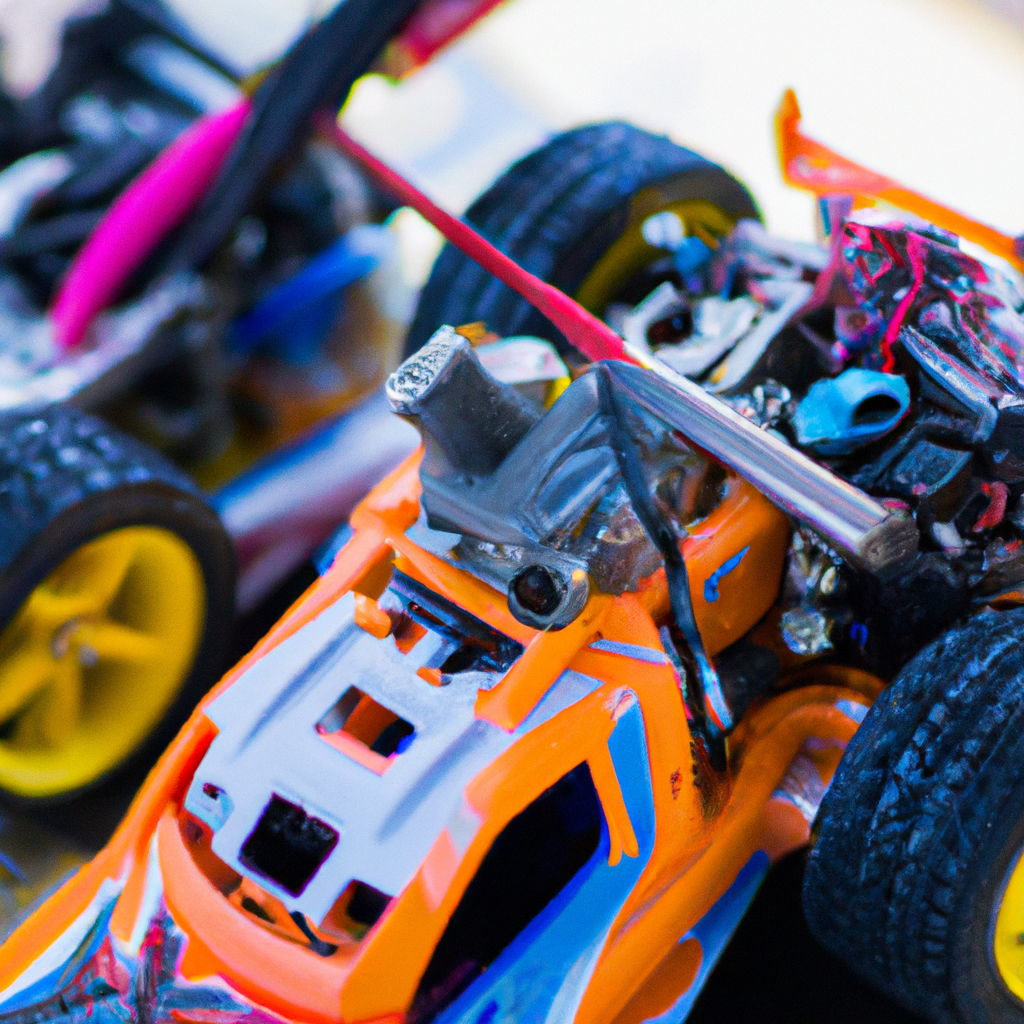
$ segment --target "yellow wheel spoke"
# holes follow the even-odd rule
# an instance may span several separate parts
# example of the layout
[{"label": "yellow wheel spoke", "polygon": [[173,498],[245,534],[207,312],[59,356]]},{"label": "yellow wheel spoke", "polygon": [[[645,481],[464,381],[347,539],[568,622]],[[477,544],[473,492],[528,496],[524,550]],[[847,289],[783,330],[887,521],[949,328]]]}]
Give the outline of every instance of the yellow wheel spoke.
[{"label": "yellow wheel spoke", "polygon": [[55,626],[81,616],[101,614],[109,608],[121,589],[139,547],[127,530],[103,537],[76,552],[47,578],[30,596],[22,612],[23,619],[34,625]]},{"label": "yellow wheel spoke", "polygon": [[36,698],[17,721],[14,734],[15,746],[57,748],[68,742],[76,731],[81,711],[82,697],[82,681],[81,668],[73,657],[66,657],[53,664],[52,681]]},{"label": "yellow wheel spoke", "polygon": [[160,658],[164,652],[164,646],[156,637],[110,620],[89,624],[81,630],[80,661],[85,665],[90,664],[93,652],[98,660],[137,665],[149,664]]},{"label": "yellow wheel spoke", "polygon": [[90,600],[90,609],[94,614],[105,611],[115,599],[136,556],[138,545],[130,531],[122,531],[101,538],[69,559],[69,563],[82,563],[70,566],[78,575],[75,588]]},{"label": "yellow wheel spoke", "polygon": [[55,627],[72,619],[106,612],[118,594],[137,553],[138,545],[130,531],[122,531],[98,539],[74,553],[30,595],[18,618],[30,626]]},{"label": "yellow wheel spoke", "polygon": [[89,593],[58,593],[41,586],[31,594],[19,614],[19,621],[30,628],[53,629],[64,623],[88,613],[95,607],[95,599]]},{"label": "yellow wheel spoke", "polygon": [[55,663],[46,651],[35,645],[27,645],[0,662],[0,723],[8,721],[26,706],[52,679],[56,668]]},{"label": "yellow wheel spoke", "polygon": [[11,620],[0,629],[0,741],[0,788],[33,799],[69,793],[104,776],[138,748],[173,704],[191,670],[204,627],[206,597],[202,567],[187,542],[169,530],[141,525],[115,529],[79,546],[40,581]]}]

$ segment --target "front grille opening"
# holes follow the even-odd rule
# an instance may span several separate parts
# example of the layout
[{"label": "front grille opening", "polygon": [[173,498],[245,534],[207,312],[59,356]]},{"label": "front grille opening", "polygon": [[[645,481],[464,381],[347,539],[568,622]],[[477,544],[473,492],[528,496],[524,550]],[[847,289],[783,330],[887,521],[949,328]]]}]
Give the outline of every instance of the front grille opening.
[{"label": "front grille opening", "polygon": [[211,849],[212,834],[209,827],[192,814],[182,810],[179,820],[182,835],[189,852],[199,868],[231,906],[257,920],[261,925],[280,937],[303,946],[320,956],[331,956],[339,950],[334,936],[312,927],[301,913],[289,913],[283,902],[223,862]]},{"label": "front grille opening", "polygon": [[274,882],[293,896],[299,896],[336,845],[339,837],[337,831],[327,823],[310,815],[302,807],[273,794],[255,827],[244,843],[240,855],[241,863],[254,872]]},{"label": "front grille opening", "polygon": [[183,838],[193,860],[204,875],[222,895],[229,896],[237,889],[242,881],[242,876],[213,853],[212,848],[212,832],[209,826],[185,810],[181,810],[179,824]]},{"label": "front grille opening", "polygon": [[390,593],[399,599],[412,620],[447,639],[456,649],[457,658],[450,668],[441,668],[447,674],[470,670],[505,673],[523,653],[523,645],[396,569],[391,579]]},{"label": "front grille opening", "polygon": [[361,940],[378,921],[392,901],[393,897],[359,880],[352,880],[334,905],[321,926],[324,932],[357,940]]},{"label": "front grille opening", "polygon": [[314,927],[299,913],[289,914],[282,902],[251,880],[239,874],[214,854],[211,847],[212,833],[206,825],[184,810],[180,817],[180,828],[191,856],[201,871],[236,910],[253,918],[280,937],[304,946],[321,957],[331,956],[338,950],[337,937]]},{"label": "front grille opening", "polygon": [[391,759],[406,750],[416,736],[414,726],[355,686],[348,688],[316,725],[317,732],[326,740],[365,765],[380,773],[387,767]]},{"label": "front grille opening", "polygon": [[228,900],[237,909],[256,919],[264,926],[280,937],[306,947],[319,956],[327,958],[337,952],[340,947],[333,936],[314,928],[302,913],[296,911],[290,914],[281,902],[249,879],[243,878],[239,887],[229,895]]}]

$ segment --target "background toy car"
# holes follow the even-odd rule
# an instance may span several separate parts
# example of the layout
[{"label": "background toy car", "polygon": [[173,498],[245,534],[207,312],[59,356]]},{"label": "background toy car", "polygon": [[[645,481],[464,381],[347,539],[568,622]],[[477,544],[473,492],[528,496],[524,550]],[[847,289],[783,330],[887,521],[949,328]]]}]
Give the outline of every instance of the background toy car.
[{"label": "background toy car", "polygon": [[385,211],[345,158],[313,138],[312,111],[335,110],[374,60],[397,72],[412,69],[494,4],[470,3],[453,12],[444,3],[342,4],[307,33],[278,64],[253,80],[240,83],[157,4],[120,0],[68,23],[59,62],[41,90],[24,101],[4,100],[0,145],[10,161],[0,176],[0,788],[26,801],[68,795],[103,778],[150,739],[149,753],[159,750],[222,668],[234,614],[251,608],[320,546],[369,486],[415,446],[415,433],[389,416],[380,398],[343,417],[378,386],[398,359],[400,328],[373,299],[372,287],[351,286],[389,256],[389,231],[377,222]]}]

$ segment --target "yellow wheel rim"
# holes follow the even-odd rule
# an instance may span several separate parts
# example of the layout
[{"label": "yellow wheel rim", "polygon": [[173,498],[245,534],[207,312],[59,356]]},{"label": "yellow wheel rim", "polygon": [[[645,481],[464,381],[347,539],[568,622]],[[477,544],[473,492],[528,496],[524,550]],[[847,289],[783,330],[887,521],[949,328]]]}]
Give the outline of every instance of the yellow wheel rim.
[{"label": "yellow wheel rim", "polygon": [[719,207],[705,200],[666,201],[655,189],[646,189],[633,198],[627,228],[607,250],[577,291],[576,299],[594,315],[603,316],[607,306],[633,276],[653,261],[666,255],[665,251],[651,247],[643,238],[641,229],[644,220],[656,212],[671,211],[681,218],[687,235],[699,237],[711,244],[734,227],[735,221]]},{"label": "yellow wheel rim", "polygon": [[993,936],[995,962],[1000,975],[1008,988],[1016,997],[1024,1001],[1024,849],[1018,855],[998,907]]},{"label": "yellow wheel rim", "polygon": [[78,548],[33,591],[0,635],[0,788],[26,798],[51,797],[76,790],[100,778],[128,757],[158,724],[178,694],[194,660],[205,618],[205,589],[200,565],[188,544],[167,529],[135,525],[113,531]]}]

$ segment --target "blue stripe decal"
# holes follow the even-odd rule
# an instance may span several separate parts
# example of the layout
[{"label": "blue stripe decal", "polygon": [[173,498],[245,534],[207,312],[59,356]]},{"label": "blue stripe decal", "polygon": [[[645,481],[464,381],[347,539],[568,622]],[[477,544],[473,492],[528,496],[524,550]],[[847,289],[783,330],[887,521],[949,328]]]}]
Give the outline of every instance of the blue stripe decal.
[{"label": "blue stripe decal", "polygon": [[531,713],[514,731],[513,737],[518,739],[549,720],[562,711],[584,699],[604,684],[603,680],[580,673],[574,670],[565,670],[552,685]]},{"label": "blue stripe decal", "polygon": [[704,597],[706,602],[714,604],[719,598],[718,584],[723,577],[737,568],[749,550],[749,544],[721,565],[704,583]]},{"label": "blue stripe decal", "polygon": [[566,1024],[572,1020],[613,922],[646,867],[653,849],[655,828],[653,796],[642,713],[638,701],[621,716],[608,742],[622,793],[639,844],[639,857],[623,856],[615,868],[608,865],[609,841],[606,825],[597,852],[569,884],[435,1023],[440,1024]]},{"label": "blue stripe decal", "polygon": [[313,561],[319,575],[323,576],[328,572],[340,551],[348,542],[354,534],[353,528],[346,522],[340,526],[313,556]]},{"label": "blue stripe decal", "polygon": [[684,942],[691,938],[697,939],[702,949],[701,965],[692,984],[667,1011],[652,1018],[647,1018],[644,1024],[681,1024],[691,1011],[710,974],[757,892],[767,873],[770,862],[766,853],[758,850],[740,871],[732,885],[694,926],[678,942]]},{"label": "blue stripe decal", "polygon": [[668,658],[662,650],[625,642],[600,639],[589,644],[589,649],[618,655],[654,664],[668,664]]},{"label": "blue stripe decal", "polygon": [[64,964],[17,993],[0,1005],[0,1013],[9,1013],[32,1006],[54,996],[72,982],[76,976],[98,951],[108,935],[108,926],[118,898],[114,898],[104,907],[78,947]]}]

